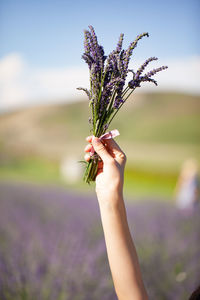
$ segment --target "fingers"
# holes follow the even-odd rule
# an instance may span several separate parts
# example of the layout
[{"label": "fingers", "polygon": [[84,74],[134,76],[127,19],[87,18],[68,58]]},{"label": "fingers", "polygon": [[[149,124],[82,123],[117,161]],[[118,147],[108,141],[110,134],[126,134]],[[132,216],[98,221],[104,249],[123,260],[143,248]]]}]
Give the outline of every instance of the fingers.
[{"label": "fingers", "polygon": [[123,152],[119,146],[115,141],[115,140],[111,138],[111,139],[104,140],[106,141],[106,146],[108,150],[108,151],[112,156],[113,157],[121,164],[126,162],[126,156],[124,152]]},{"label": "fingers", "polygon": [[93,147],[91,144],[90,144],[86,145],[84,152],[85,151],[86,152],[90,152]]},{"label": "fingers", "polygon": [[84,157],[84,159],[88,162],[89,161],[91,157],[89,153],[87,152],[90,152],[93,147],[91,144],[90,144],[86,145],[86,146],[84,150],[86,153]]},{"label": "fingers", "polygon": [[[91,143],[92,144],[88,144],[85,148],[85,152],[89,152],[93,149],[100,157],[104,162],[109,160],[112,159],[112,156],[109,154],[104,145],[100,140],[101,139],[92,136],[88,136],[86,139],[87,141]],[[85,154],[85,160],[88,161],[90,160],[90,156],[89,154]]]},{"label": "fingers", "polygon": [[[103,148],[96,151],[96,148],[95,150],[103,160],[102,156],[102,152],[103,150],[104,161],[107,157],[107,159],[110,159],[109,155],[117,160],[118,163],[123,164],[126,162],[126,156],[119,146],[115,141],[115,140],[111,138],[112,139],[107,139],[100,141],[99,147]],[[92,143],[92,144],[87,145],[85,149],[85,152],[90,152],[94,146],[95,149],[95,146],[93,144],[92,140],[93,140],[93,136],[89,136],[85,139],[90,143]],[[88,161],[90,160],[90,156],[88,155],[86,155],[86,160]],[[100,151],[101,153],[101,155],[97,152]],[[105,142],[105,146],[104,144]]]},{"label": "fingers", "polygon": [[96,153],[98,154],[103,161],[103,162],[107,163],[105,162],[110,162],[112,160],[112,156],[109,153],[104,145],[99,138],[95,137],[93,137],[92,140],[92,144]]},{"label": "fingers", "polygon": [[105,141],[109,149],[110,149],[116,152],[117,153],[122,152],[121,148],[119,146],[113,138],[105,140],[102,141]]},{"label": "fingers", "polygon": [[[85,151],[86,152],[90,152],[92,150],[93,146],[90,144],[86,145],[84,152]],[[85,154],[84,158],[88,163],[91,157],[90,154]],[[86,136],[86,141],[90,143],[92,142],[92,136],[88,136],[87,138]]]}]

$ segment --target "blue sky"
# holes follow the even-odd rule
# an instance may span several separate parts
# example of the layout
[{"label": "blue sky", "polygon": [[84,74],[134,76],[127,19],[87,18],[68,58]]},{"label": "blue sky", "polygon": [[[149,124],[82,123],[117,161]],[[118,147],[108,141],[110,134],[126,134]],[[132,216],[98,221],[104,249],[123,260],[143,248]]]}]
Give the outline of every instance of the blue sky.
[{"label": "blue sky", "polygon": [[9,53],[16,52],[21,53],[29,63],[38,66],[50,66],[55,67],[62,66],[79,65],[82,63],[80,58],[83,50],[83,29],[91,24],[95,27],[100,43],[104,46],[106,53],[110,52],[115,45],[119,35],[122,31],[125,35],[125,46],[140,33],[146,31],[150,32],[150,38],[141,42],[135,54],[139,58],[153,55],[164,58],[175,57],[182,57],[200,54],[200,50],[198,37],[200,25],[199,17],[200,9],[200,1],[198,0],[138,1],[110,1],[106,0],[100,1],[96,1],[84,0],[86,1],[36,0],[0,0],[0,39],[1,43],[0,52],[1,57]]},{"label": "blue sky", "polygon": [[129,1],[110,0],[95,1],[87,0],[83,1],[53,0],[0,0],[0,111],[17,107],[57,101],[72,101],[81,97],[80,92],[75,89],[79,86],[87,87],[89,82],[88,69],[81,57],[83,50],[83,31],[89,25],[93,25],[97,34],[99,43],[103,45],[106,55],[115,48],[120,33],[125,33],[124,48],[128,47],[129,43],[134,40],[137,34],[148,31],[151,37],[142,39],[135,50],[129,67],[133,69],[150,56],[155,56],[159,58],[158,65],[168,65],[169,69],[156,76],[160,86],[155,88],[148,84],[140,90],[164,91],[169,90],[196,94],[200,94],[199,74],[200,70],[200,50],[199,35],[200,23],[199,19],[200,7],[199,0]]}]

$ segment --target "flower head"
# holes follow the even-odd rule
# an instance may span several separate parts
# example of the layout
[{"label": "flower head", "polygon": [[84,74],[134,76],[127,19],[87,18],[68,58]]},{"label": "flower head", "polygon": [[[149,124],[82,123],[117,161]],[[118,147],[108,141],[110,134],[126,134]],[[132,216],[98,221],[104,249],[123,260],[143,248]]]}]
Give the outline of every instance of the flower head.
[{"label": "flower head", "polygon": [[[157,85],[157,81],[152,78],[156,73],[168,68],[164,66],[152,70],[143,75],[145,69],[149,64],[149,63],[158,59],[155,57],[150,57],[144,62],[136,72],[128,69],[128,67],[133,51],[137,46],[138,42],[144,37],[149,37],[149,33],[145,32],[137,36],[135,40],[131,42],[126,50],[122,49],[124,34],[121,33],[115,49],[107,56],[105,56],[104,49],[98,42],[97,36],[93,27],[90,25],[88,30],[84,30],[84,52],[82,57],[88,65],[90,72],[90,90],[81,88],[87,95],[90,101],[90,104],[92,108],[92,117],[94,128],[94,134],[99,133],[103,130],[105,124],[109,124],[108,120],[116,110],[118,111],[119,109],[131,94],[127,91],[132,91],[141,86],[141,82],[151,82]],[[125,88],[126,79],[128,72],[132,72],[133,78],[129,81],[127,86]]]}]

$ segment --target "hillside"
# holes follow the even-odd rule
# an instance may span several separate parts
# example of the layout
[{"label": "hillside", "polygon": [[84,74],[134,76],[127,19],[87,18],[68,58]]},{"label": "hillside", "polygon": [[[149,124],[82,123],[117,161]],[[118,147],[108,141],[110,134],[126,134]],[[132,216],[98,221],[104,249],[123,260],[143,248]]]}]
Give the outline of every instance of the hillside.
[{"label": "hillside", "polygon": [[[137,94],[124,106],[112,124],[112,128],[118,128],[121,134],[118,139],[119,143],[125,147],[129,154],[130,162],[143,159],[152,160],[156,157],[159,161],[162,156],[173,161],[181,159],[188,155],[196,156],[198,152],[200,144],[200,128],[199,124],[200,104],[200,97],[182,95],[178,94],[149,94],[143,95]],[[79,155],[85,143],[84,139],[89,133],[89,125],[87,121],[89,116],[89,111],[87,102],[81,102],[72,104],[44,106],[31,108],[16,112],[3,115],[0,116],[0,137],[1,153],[5,151],[12,152],[19,155],[29,153],[59,159],[67,153],[73,152],[75,155]],[[134,151],[134,155],[130,154]]]},{"label": "hillside", "polygon": [[[132,177],[132,173],[137,171],[139,175],[149,172],[155,174],[159,179],[160,174],[169,174],[174,177],[178,172],[183,161],[190,157],[193,157],[200,161],[200,128],[199,124],[200,104],[200,97],[169,93],[165,94],[154,93],[156,94],[137,94],[133,96],[121,110],[111,126],[112,129],[116,128],[120,131],[120,135],[117,140],[127,155],[128,159],[127,169],[128,179]],[[19,111],[0,115],[0,177],[4,176],[10,167],[8,174],[15,172],[14,168],[19,171],[22,167],[22,173],[33,172],[35,177],[46,176],[52,173],[55,179],[59,172],[58,167],[64,157],[73,157],[76,161],[83,158],[83,149],[85,145],[85,138],[89,133],[89,126],[88,122],[89,110],[87,102],[82,101],[78,103],[69,104],[40,106],[26,109]],[[50,162],[56,165],[56,171],[50,167],[47,175],[46,166],[41,168],[41,162],[48,165]]]}]

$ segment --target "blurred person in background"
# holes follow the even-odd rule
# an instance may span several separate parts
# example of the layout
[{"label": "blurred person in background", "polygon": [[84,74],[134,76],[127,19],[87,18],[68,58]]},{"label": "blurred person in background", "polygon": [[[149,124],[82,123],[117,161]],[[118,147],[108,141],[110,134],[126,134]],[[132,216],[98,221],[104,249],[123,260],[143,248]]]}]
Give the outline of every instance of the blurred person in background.
[{"label": "blurred person in background", "polygon": [[175,190],[176,204],[179,209],[192,212],[198,206],[199,206],[200,201],[199,180],[198,165],[195,159],[188,159],[183,163],[182,167],[177,183]]}]

